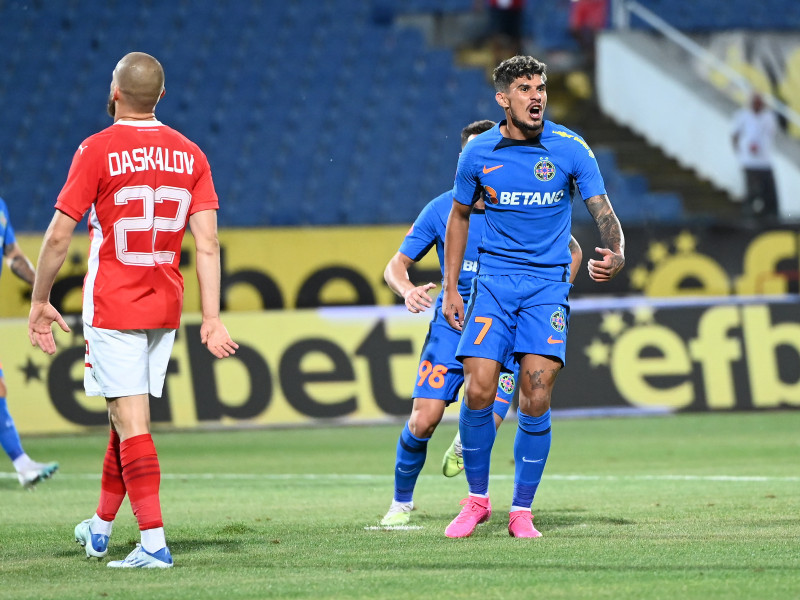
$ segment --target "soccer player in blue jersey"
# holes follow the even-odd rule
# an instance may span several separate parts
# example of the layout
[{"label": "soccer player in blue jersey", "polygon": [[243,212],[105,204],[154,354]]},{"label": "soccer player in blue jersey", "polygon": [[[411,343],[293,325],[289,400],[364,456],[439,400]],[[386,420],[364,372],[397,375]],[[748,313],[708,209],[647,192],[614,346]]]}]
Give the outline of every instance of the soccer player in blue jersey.
[{"label": "soccer player in blue jersey", "polygon": [[[602,246],[595,249],[600,258],[588,260],[589,275],[594,281],[608,281],[624,267],[624,240],[621,226],[610,204],[594,155],[580,135],[543,118],[547,103],[546,65],[531,56],[516,56],[502,62],[493,72],[497,101],[506,114],[503,121],[465,146],[459,158],[454,189],[454,200],[446,231],[442,312],[451,326],[462,332],[456,355],[462,361],[466,383],[459,423],[465,471],[470,494],[460,513],[445,530],[447,537],[467,537],[492,515],[488,489],[490,459],[495,433],[492,411],[497,378],[507,356],[512,352],[520,362],[518,428],[514,443],[515,479],[508,530],[513,537],[540,537],[532,522],[531,505],[542,475],[551,442],[550,405],[554,382],[564,363],[569,314],[570,268],[569,246],[573,190],[576,186],[598,227]],[[485,226],[479,249],[479,273],[475,276],[466,314],[459,284],[461,265],[468,241],[471,207],[480,196],[486,195]]]},{"label": "soccer player in blue jersey", "polygon": [[[425,462],[428,442],[443,416],[445,408],[456,399],[464,380],[463,365],[454,357],[460,334],[446,323],[440,310],[441,293],[435,302],[436,306],[421,356],[414,391],[412,412],[398,439],[395,469],[395,487],[392,504],[380,524],[385,527],[407,526],[413,506],[413,493],[418,476]],[[442,268],[446,222],[452,205],[453,191],[450,190],[428,203],[418,216],[397,252],[387,265],[384,276],[389,287],[403,299],[408,310],[413,313],[422,312],[435,304],[428,293],[437,285],[431,282],[417,287],[409,279],[408,268],[425,256],[435,244]],[[483,200],[478,200],[474,205],[465,255],[459,277],[458,290],[464,297],[468,296],[471,282],[477,270],[477,247],[483,231]],[[496,392],[493,403],[494,423],[498,428],[508,410],[515,391],[516,365],[511,355],[495,380]],[[462,147],[471,139],[496,125],[491,121],[485,120],[472,123],[463,129],[461,135]],[[573,258],[577,267],[581,259],[580,247],[573,238]],[[452,476],[460,471],[457,464],[454,471],[448,471],[447,457],[444,466],[445,474]]]},{"label": "soccer player in blue jersey", "polygon": [[[3,375],[2,365],[0,363],[0,444],[11,460],[16,471],[20,484],[27,488],[31,488],[39,482],[52,476],[58,468],[58,462],[39,463],[32,460],[24,451],[17,429],[8,409],[6,397],[7,389]],[[33,285],[35,273],[32,263],[23,252],[18,245],[5,202],[0,197],[0,246],[4,258],[13,273],[28,284]],[[2,271],[2,262],[0,262],[0,271]]]}]

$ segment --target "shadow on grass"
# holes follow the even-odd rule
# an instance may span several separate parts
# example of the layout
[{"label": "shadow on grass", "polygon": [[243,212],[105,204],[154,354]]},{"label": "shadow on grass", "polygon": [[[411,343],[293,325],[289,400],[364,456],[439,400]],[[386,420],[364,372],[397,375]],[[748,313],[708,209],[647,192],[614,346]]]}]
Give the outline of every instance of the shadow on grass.
[{"label": "shadow on grass", "polygon": [[569,509],[561,511],[546,511],[541,513],[536,516],[536,523],[551,530],[593,525],[615,525],[619,526],[632,525],[636,525],[635,521],[619,517],[611,516],[603,516],[588,514],[576,514],[579,513],[586,513],[587,509]]},{"label": "shadow on grass", "polygon": [[[564,510],[534,512],[536,525],[551,530],[598,525],[614,525],[621,526],[636,525],[635,521],[611,515],[601,516],[590,514],[587,508],[569,508]],[[414,524],[433,526],[440,524],[442,520],[446,520],[454,518],[458,514],[456,510],[452,514],[438,513],[428,513],[414,511]],[[497,522],[500,518],[507,519],[507,513],[503,511],[494,511],[492,521]]]},{"label": "shadow on grass", "polygon": [[195,539],[179,538],[169,541],[169,545],[172,553],[176,555],[181,554],[188,554],[194,552],[201,552],[214,549],[212,550],[223,552],[241,552],[243,544],[241,540],[236,540],[229,538],[210,538]]}]

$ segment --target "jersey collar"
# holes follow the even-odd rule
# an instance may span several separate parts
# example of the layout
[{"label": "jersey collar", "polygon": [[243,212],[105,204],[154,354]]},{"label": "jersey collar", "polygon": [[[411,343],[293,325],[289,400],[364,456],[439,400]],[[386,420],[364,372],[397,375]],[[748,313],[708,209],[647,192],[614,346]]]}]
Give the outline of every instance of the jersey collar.
[{"label": "jersey collar", "polygon": [[121,120],[116,122],[112,125],[140,126],[144,125],[149,126],[159,126],[163,124],[156,119],[151,120],[146,120],[126,121]]},{"label": "jersey collar", "polygon": [[[494,151],[507,147],[523,146],[530,147],[537,147],[546,150],[546,149],[541,142],[541,137],[548,125],[548,121],[545,121],[542,133],[531,139],[519,140],[506,138],[501,135],[501,138],[497,145],[494,147]],[[499,131],[501,126],[508,122],[505,120],[501,120],[497,126]]]}]

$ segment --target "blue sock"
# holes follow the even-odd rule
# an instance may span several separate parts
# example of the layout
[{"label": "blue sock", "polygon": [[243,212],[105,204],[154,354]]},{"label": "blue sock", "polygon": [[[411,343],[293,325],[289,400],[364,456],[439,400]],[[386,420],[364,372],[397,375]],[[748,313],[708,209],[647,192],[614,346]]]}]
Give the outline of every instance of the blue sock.
[{"label": "blue sock", "polygon": [[0,396],[0,444],[9,457],[12,461],[24,454],[20,438],[11,415],[8,411],[6,398]]},{"label": "blue sock", "polygon": [[499,416],[501,420],[504,420],[508,412],[510,407],[510,403],[503,400],[498,397],[497,396],[493,404],[493,413]]},{"label": "blue sock", "polygon": [[425,462],[429,438],[418,438],[411,433],[407,422],[399,438],[396,453],[395,480],[394,500],[398,502],[408,502],[412,501],[414,490],[418,476]]},{"label": "blue sock", "polygon": [[530,508],[535,494],[541,479],[551,445],[551,427],[550,410],[539,417],[534,417],[518,412],[518,428],[514,443],[515,479],[512,507],[519,508]]},{"label": "blue sock", "polygon": [[470,493],[484,496],[488,495],[488,488],[491,453],[496,434],[495,424],[493,414],[493,405],[479,410],[470,410],[462,399],[460,412],[459,429],[461,438],[465,472]]}]

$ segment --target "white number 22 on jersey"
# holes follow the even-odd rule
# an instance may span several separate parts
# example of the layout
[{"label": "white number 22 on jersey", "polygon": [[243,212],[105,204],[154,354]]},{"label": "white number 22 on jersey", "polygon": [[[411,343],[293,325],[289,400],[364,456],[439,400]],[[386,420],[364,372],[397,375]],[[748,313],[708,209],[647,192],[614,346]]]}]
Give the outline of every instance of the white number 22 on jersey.
[{"label": "white number 22 on jersey", "polygon": [[[141,201],[143,216],[120,218],[114,225],[116,255],[119,261],[128,265],[149,266],[172,262],[175,252],[157,249],[155,245],[158,232],[178,232],[183,230],[191,201],[191,193],[186,189],[167,186],[162,186],[154,190],[149,186],[131,186],[120,189],[114,196],[116,205],[124,205],[134,201]],[[127,233],[132,232],[152,232],[152,252],[135,252],[127,250]],[[174,218],[155,217],[155,203],[173,202],[177,203],[177,210]]]}]

